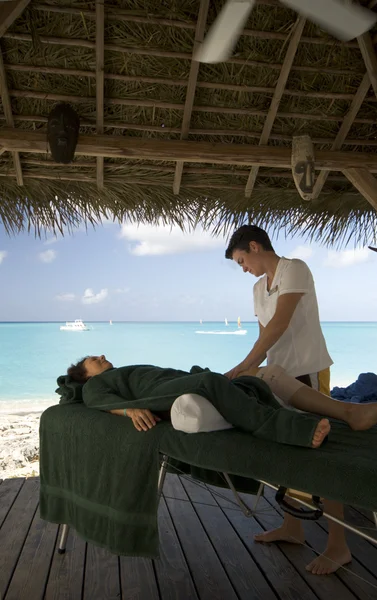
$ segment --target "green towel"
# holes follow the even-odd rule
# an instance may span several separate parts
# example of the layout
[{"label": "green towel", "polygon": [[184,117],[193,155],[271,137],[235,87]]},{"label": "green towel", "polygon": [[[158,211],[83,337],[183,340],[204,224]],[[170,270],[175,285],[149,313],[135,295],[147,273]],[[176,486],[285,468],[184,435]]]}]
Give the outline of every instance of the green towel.
[{"label": "green towel", "polygon": [[[263,381],[248,376],[231,383],[226,377],[195,367],[192,373],[144,365],[113,369],[93,378],[80,388],[67,379],[59,378],[59,390],[62,400],[61,404],[47,409],[42,415],[40,423],[40,470],[41,486],[40,507],[41,517],[47,521],[70,524],[87,540],[104,547],[117,554],[152,557],[158,556],[157,499],[157,483],[161,448],[168,445],[166,437],[173,440],[174,450],[172,456],[180,461],[180,452],[190,437],[192,452],[188,461],[196,467],[196,473],[203,479],[202,467],[208,466],[198,457],[205,443],[207,459],[215,460],[213,453],[220,454],[217,441],[219,433],[187,434],[174,431],[170,423],[162,422],[147,432],[137,432],[129,418],[112,415],[105,411],[115,408],[140,407],[158,411],[168,409],[178,395],[189,392],[197,393],[207,397],[227,420],[245,431],[253,431],[257,438],[308,446],[318,418],[282,410]],[[239,483],[239,488],[244,490],[248,487]],[[226,455],[227,449],[225,443],[222,449]],[[253,436],[242,434],[252,441]],[[236,475],[246,475],[236,470]]]}]

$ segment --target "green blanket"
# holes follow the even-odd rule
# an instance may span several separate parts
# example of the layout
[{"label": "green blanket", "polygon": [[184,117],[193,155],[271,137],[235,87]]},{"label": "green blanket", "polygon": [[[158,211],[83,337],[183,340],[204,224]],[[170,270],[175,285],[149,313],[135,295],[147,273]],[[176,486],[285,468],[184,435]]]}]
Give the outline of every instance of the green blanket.
[{"label": "green blanket", "polygon": [[[240,378],[231,384],[224,376],[195,367],[191,373],[149,366],[137,366],[110,370],[93,378],[82,388],[64,376],[58,382],[62,405],[49,408],[42,414],[40,426],[41,517],[48,521],[70,524],[87,540],[107,548],[116,554],[156,557],[158,552],[157,503],[156,494],[160,452],[172,435],[174,450],[171,455],[181,461],[180,453],[189,437],[191,441],[189,460],[183,459],[197,467],[208,467],[198,457],[205,442],[208,460],[215,460],[220,449],[216,443],[208,449],[208,440],[216,440],[219,434],[186,434],[174,431],[169,423],[160,423],[149,432],[137,432],[130,419],[105,413],[112,408],[140,407],[166,411],[179,394],[189,392],[201,394],[208,398],[228,421],[244,431],[252,431],[258,439],[308,446],[317,422],[316,418],[281,409],[265,383],[252,377]],[[232,470],[235,474],[249,476],[241,470]],[[251,441],[253,436],[243,434]]]}]

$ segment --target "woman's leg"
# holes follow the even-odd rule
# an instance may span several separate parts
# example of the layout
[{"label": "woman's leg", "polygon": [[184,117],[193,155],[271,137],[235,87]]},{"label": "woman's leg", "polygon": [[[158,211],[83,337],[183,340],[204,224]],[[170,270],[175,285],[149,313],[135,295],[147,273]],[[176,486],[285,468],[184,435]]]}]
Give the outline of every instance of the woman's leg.
[{"label": "woman's leg", "polygon": [[306,412],[322,415],[344,421],[354,430],[366,430],[377,424],[377,403],[359,405],[359,404],[343,402],[333,399],[289,376],[282,367],[276,365],[272,365],[265,368],[253,369],[241,374],[255,376],[264,380],[269,386],[272,392],[288,404],[293,407]]},{"label": "woman's leg", "polygon": [[[153,390],[153,401],[160,397],[165,404],[170,398],[173,402],[176,398],[184,394],[197,394],[209,400],[227,422],[245,431],[251,432],[258,438],[296,446],[309,447],[319,447],[329,432],[330,426],[328,420],[312,415],[299,413],[282,408],[277,408],[266,405],[255,389],[255,394],[248,394],[223,375],[210,372],[204,372],[178,378],[163,382]],[[162,410],[166,406],[158,406],[153,410]]]}]

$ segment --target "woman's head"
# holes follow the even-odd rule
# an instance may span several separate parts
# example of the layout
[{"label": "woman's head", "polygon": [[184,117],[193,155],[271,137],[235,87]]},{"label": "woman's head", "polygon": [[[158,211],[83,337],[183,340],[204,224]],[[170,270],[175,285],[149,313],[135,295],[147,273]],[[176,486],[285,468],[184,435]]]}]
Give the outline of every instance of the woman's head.
[{"label": "woman's head", "polygon": [[112,363],[108,361],[104,355],[99,356],[88,356],[82,359],[75,364],[72,364],[67,370],[67,374],[75,381],[79,383],[85,383],[89,378],[102,373],[107,370],[113,367]]}]

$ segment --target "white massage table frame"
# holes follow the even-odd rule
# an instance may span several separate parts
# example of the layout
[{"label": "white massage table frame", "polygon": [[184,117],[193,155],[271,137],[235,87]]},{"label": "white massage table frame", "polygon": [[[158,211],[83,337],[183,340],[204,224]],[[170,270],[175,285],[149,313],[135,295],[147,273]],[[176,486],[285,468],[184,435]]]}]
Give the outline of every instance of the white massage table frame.
[{"label": "white massage table frame", "polygon": [[[222,473],[237,502],[245,516],[252,517],[256,510],[259,500],[262,495],[264,487],[265,486],[277,491],[280,487],[263,480],[259,480],[260,485],[257,494],[253,509],[244,502],[235,488],[230,478],[228,473]],[[377,538],[371,536],[360,529],[349,524],[323,511],[324,517],[335,522],[372,543],[377,545]],[[169,457],[163,454],[158,478],[157,493],[160,499],[162,492],[169,464]],[[58,547],[58,554],[64,554],[65,552],[67,539],[69,531],[69,525],[63,524]],[[305,500],[295,495],[294,500],[306,508],[313,509],[313,505]],[[376,527],[377,527],[377,511],[372,511]]]}]

